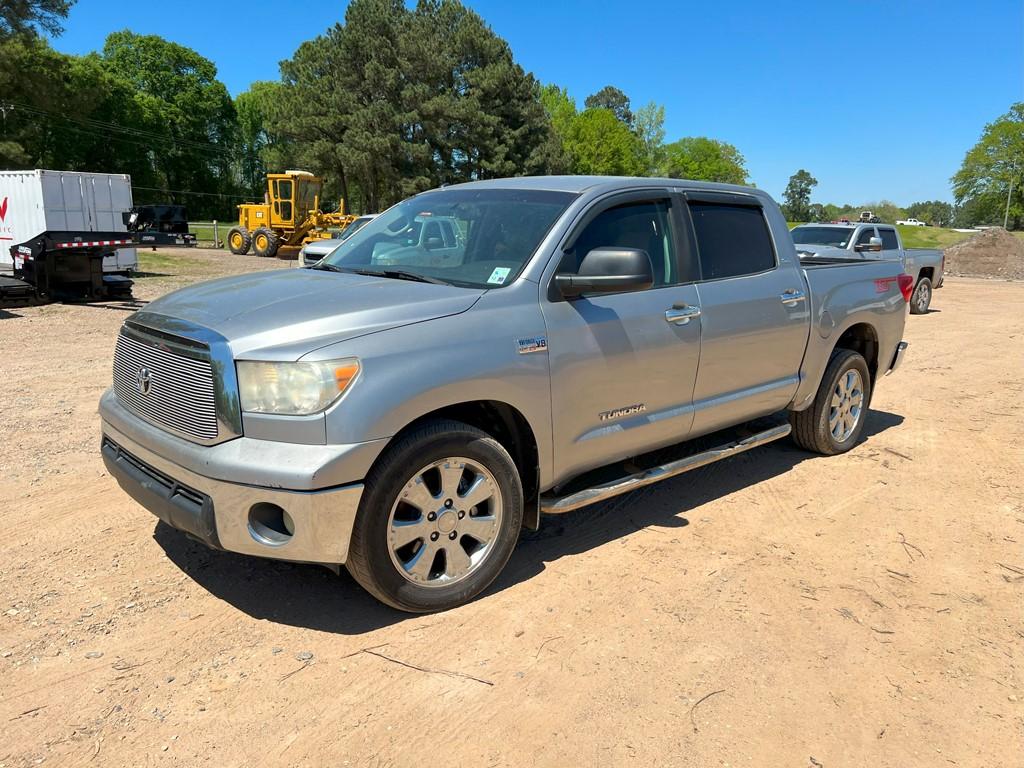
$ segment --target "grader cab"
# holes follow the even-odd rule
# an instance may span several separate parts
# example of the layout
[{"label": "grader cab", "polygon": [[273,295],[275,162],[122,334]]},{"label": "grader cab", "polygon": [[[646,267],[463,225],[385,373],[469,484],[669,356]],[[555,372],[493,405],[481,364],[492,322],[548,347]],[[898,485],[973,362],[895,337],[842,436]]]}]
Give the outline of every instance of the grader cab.
[{"label": "grader cab", "polygon": [[279,174],[268,174],[265,202],[239,204],[239,223],[228,233],[228,247],[233,254],[246,254],[251,249],[259,257],[294,257],[305,243],[334,236],[357,217],[344,213],[344,200],[337,213],[323,213],[320,209],[322,180],[309,172],[292,170]]}]

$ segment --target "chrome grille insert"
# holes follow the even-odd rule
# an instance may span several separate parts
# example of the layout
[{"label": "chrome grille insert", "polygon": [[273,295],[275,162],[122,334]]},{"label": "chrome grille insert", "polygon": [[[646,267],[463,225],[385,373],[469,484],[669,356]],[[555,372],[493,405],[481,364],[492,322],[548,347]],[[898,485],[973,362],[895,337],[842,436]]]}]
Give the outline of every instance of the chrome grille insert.
[{"label": "chrome grille insert", "polygon": [[218,425],[214,373],[210,360],[176,354],[155,338],[152,344],[143,343],[122,333],[118,338],[114,356],[113,381],[118,400],[128,409],[150,422],[187,438],[209,441],[218,437]]}]

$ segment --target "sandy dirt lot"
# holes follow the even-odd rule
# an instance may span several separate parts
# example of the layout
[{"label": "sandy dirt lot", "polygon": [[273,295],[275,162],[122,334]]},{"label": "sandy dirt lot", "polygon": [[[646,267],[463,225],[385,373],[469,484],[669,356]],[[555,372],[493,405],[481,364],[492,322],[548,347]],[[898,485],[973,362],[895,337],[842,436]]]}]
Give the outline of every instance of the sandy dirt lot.
[{"label": "sandy dirt lot", "polygon": [[[473,766],[1020,766],[1024,739],[1024,284],[949,278],[928,315],[908,317],[909,355],[903,368],[879,386],[863,444],[840,458],[812,457],[784,441],[567,517],[546,519],[539,533],[525,535],[499,583],[474,603],[446,614],[410,617],[377,605],[345,574],[212,552],[161,525],[120,491],[99,460],[96,403],[107,384],[115,335],[130,306],[56,306],[0,311],[3,395],[0,404],[0,766],[69,765],[124,766],[396,766],[438,764]],[[138,285],[139,304],[194,278],[279,265],[209,253],[164,257]]]}]

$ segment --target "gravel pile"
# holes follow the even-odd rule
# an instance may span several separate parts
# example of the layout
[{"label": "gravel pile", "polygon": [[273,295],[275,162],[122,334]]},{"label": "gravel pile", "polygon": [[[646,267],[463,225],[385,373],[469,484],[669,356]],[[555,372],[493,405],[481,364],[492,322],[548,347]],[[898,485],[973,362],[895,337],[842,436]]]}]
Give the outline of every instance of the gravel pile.
[{"label": "gravel pile", "polygon": [[1004,279],[1024,280],[1024,240],[1013,235],[1001,228],[993,228],[982,231],[963,242],[945,249],[946,272],[955,275]]}]

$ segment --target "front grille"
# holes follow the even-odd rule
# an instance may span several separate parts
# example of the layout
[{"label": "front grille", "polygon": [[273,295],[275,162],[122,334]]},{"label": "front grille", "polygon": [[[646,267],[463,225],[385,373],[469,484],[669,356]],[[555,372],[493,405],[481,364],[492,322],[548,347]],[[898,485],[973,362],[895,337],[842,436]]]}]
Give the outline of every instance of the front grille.
[{"label": "front grille", "polygon": [[[213,370],[210,362],[176,354],[165,347],[150,346],[122,334],[118,338],[114,356],[114,387],[121,404],[146,420],[187,437],[203,440],[214,440],[218,435],[218,428]],[[148,371],[149,389],[145,395],[140,387],[140,375],[143,370]]]}]

